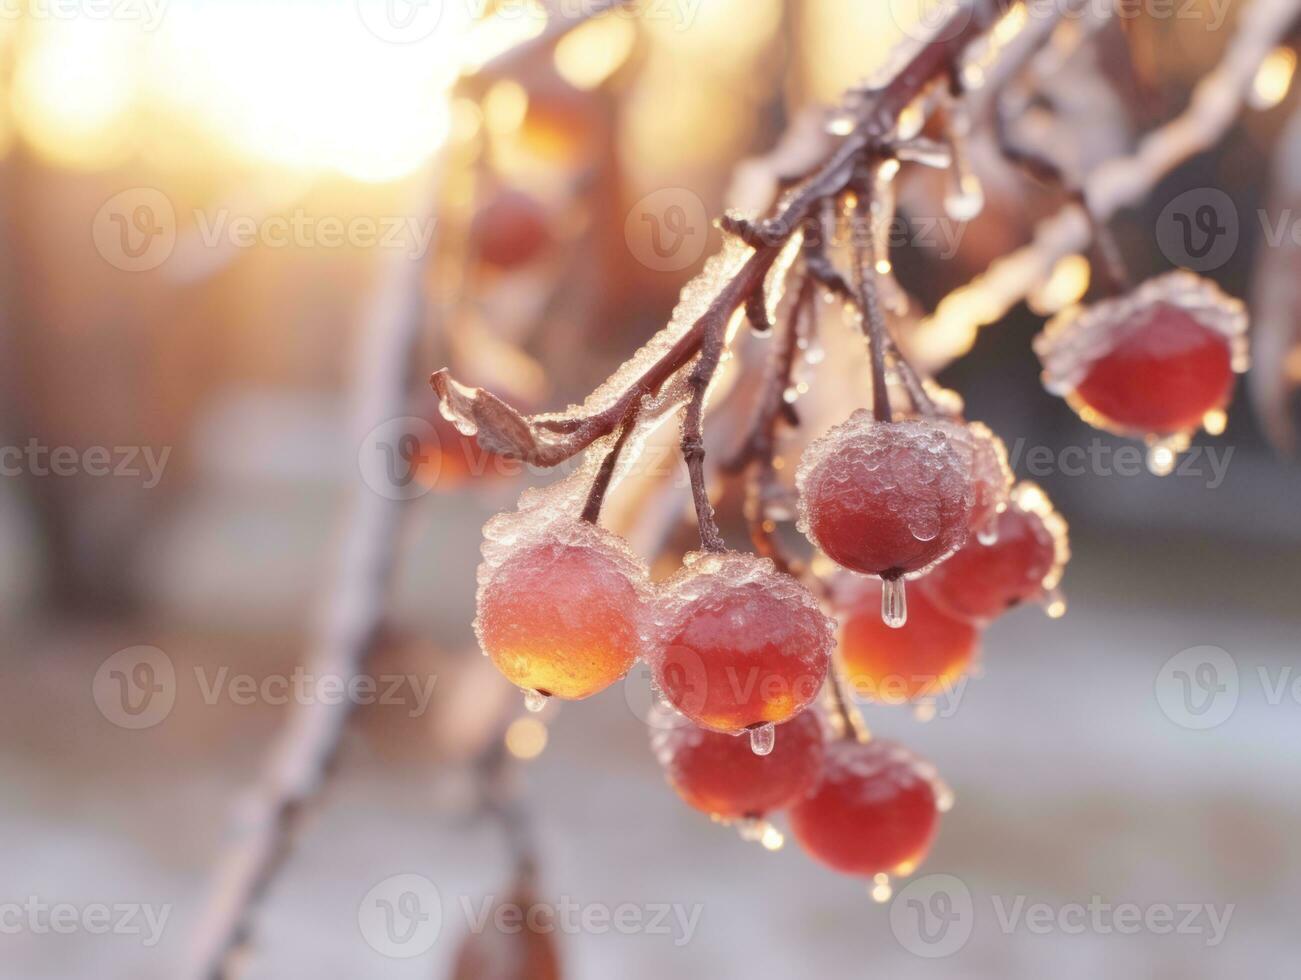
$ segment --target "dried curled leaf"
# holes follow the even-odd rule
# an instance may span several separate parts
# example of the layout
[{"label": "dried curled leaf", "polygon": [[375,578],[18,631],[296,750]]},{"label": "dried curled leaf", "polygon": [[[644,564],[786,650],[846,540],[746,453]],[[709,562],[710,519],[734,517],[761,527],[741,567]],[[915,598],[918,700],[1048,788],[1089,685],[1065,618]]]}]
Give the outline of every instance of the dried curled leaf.
[{"label": "dried curled leaf", "polygon": [[431,375],[430,382],[440,401],[443,413],[464,435],[476,437],[481,447],[490,452],[506,457],[531,460],[538,455],[539,447],[532,428],[526,418],[505,402],[485,389],[469,387],[454,380],[445,368]]}]

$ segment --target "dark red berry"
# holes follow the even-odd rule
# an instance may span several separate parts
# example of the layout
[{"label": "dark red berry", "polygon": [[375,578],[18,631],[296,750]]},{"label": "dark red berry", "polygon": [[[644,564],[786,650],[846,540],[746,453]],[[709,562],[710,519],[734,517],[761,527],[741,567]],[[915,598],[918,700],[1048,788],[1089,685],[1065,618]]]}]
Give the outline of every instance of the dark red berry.
[{"label": "dark red berry", "polygon": [[925,858],[938,826],[937,796],[929,766],[897,743],[875,740],[865,743],[839,741],[826,746],[822,779],[815,791],[789,811],[792,831],[803,848],[812,856],[834,870],[853,875],[908,874]]},{"label": "dark red berry", "polygon": [[918,580],[914,594],[924,594],[938,607],[954,617],[981,623],[990,621],[1019,602],[1042,599],[1057,586],[1069,554],[1066,525],[1041,490],[1029,482],[1016,486],[1010,507],[998,518],[996,538],[987,544],[975,536],[961,549]]},{"label": "dark red berry", "polygon": [[662,588],[657,613],[657,638],[649,657],[655,681],[671,704],[695,724],[714,731],[731,733],[791,719],[815,699],[823,683],[834,643],[834,626],[808,591],[793,578],[777,571],[772,562],[747,553],[689,555],[686,566]]},{"label": "dark red berry", "polygon": [[822,723],[814,710],[806,710],[777,728],[773,750],[765,756],[755,754],[747,737],[722,734],[685,724],[656,732],[653,747],[671,785],[682,799],[697,810],[725,819],[756,818],[799,800],[815,786],[821,774],[823,751]]}]

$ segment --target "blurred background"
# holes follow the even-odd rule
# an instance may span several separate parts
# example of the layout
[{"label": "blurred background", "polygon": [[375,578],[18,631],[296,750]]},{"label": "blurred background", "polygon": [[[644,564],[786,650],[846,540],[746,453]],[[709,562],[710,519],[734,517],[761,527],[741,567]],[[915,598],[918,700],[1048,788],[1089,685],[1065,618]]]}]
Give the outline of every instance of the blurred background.
[{"label": "blurred background", "polygon": [[[1042,390],[1030,342],[1046,315],[1083,295],[1088,266],[1066,265],[1054,289],[977,334],[974,314],[943,337],[932,365],[1007,442],[1018,471],[1046,488],[1073,528],[1064,619],[1021,609],[985,635],[982,674],[934,721],[876,709],[868,721],[934,760],[958,797],[924,870],[957,875],[975,897],[974,932],[951,957],[927,960],[906,948],[860,884],[817,868],[792,846],[772,855],[681,805],[647,749],[648,680],[640,675],[584,704],[531,716],[478,653],[471,626],[481,523],[545,477],[486,456],[443,421],[422,382],[387,415],[365,415],[392,322],[411,323],[409,372],[418,379],[445,365],[535,411],[578,401],[667,320],[679,290],[721,242],[708,217],[771,197],[772,168],[753,160],[881,63],[919,14],[914,3],[843,0],[662,0],[588,19],[553,45],[547,33],[587,8],[538,0],[407,3],[359,0],[30,0],[0,10],[0,447],[0,665],[0,907],[0,975],[15,978],[185,977],[218,866],[296,700],[286,692],[340,614],[340,562],[368,496],[400,511],[392,580],[369,673],[409,682],[353,712],[327,787],[311,807],[258,911],[245,977],[451,977],[474,908],[511,888],[510,852],[483,804],[485,761],[503,753],[537,841],[540,901],[696,909],[694,928],[557,931],[550,942],[563,978],[705,976],[1209,977],[1280,974],[1295,947],[1292,910],[1301,899],[1301,796],[1291,744],[1301,720],[1298,471],[1287,454],[1300,308],[1285,285],[1296,278],[1301,207],[1291,49],[1260,70],[1249,107],[1220,147],[1181,168],[1112,224],[1136,279],[1181,263],[1159,232],[1169,209],[1214,198],[1237,237],[1200,268],[1235,296],[1269,298],[1273,329],[1220,437],[1202,436],[1187,467],[1158,479]],[[1059,149],[1082,172],[1178,112],[1229,43],[1246,0],[1186,0],[1179,15],[1094,24],[1095,42],[1062,66],[1062,115],[1077,138]],[[939,217],[940,177],[905,180],[895,271],[923,310],[1025,240],[1063,202],[1004,168],[981,139],[972,152],[986,185],[986,211],[965,229]],[[1223,940],[1166,932],[1004,928],[993,908],[1024,903],[1233,906]],[[441,896],[441,934],[417,956],[388,957],[370,941],[358,911],[377,881],[420,874]],[[1163,708],[1158,680],[1171,657],[1201,645],[1223,649],[1233,670],[1233,705],[1204,730]],[[690,540],[673,529],[687,502],[677,493],[652,522],[626,501],[617,518],[669,568]],[[420,438],[419,467],[396,483],[377,455],[393,419]],[[153,909],[160,928],[91,928],[85,910],[97,904]],[[126,680],[166,687],[166,698],[145,707],[112,696]],[[32,900],[78,910],[67,930],[27,912]],[[1113,67],[1126,39],[1133,67]]]}]

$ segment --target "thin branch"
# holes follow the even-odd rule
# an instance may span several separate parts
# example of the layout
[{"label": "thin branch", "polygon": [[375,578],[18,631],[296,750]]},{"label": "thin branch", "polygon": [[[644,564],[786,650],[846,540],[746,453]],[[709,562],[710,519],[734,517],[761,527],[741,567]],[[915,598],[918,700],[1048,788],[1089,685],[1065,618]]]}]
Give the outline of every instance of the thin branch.
[{"label": "thin branch", "polygon": [[[1301,0],[1254,0],[1239,13],[1239,26],[1218,66],[1198,82],[1186,111],[1146,136],[1133,154],[1111,160],[1095,168],[1082,183],[1090,209],[1099,221],[1107,221],[1122,209],[1142,202],[1162,179],[1187,160],[1219,143],[1237,119],[1261,63],[1288,35],[1301,12]],[[1058,260],[1088,248],[1091,228],[1077,206],[1071,205],[1039,224],[1032,242],[994,261],[984,273],[951,293],[916,330],[919,346],[934,352],[928,360],[933,365],[943,364],[964,352],[976,327],[998,322],[1048,276]],[[979,310],[978,320],[970,313]]]},{"label": "thin branch", "polygon": [[[459,385],[446,371],[435,372],[430,381],[442,401],[476,424],[483,447],[543,467],[559,465],[621,425],[633,402],[658,389],[700,353],[711,334],[722,336],[733,313],[762,287],[763,279],[783,245],[825,200],[836,197],[848,187],[863,156],[889,143],[898,117],[933,81],[948,74],[950,65],[996,20],[999,0],[975,0],[956,6],[930,42],[921,44],[906,65],[880,88],[859,93],[856,127],[831,153],[826,162],[782,201],[773,216],[756,225],[725,218],[724,228],[739,234],[756,250],[699,319],[627,391],[607,407],[588,416],[527,418],[487,392]],[[690,468],[704,472],[701,460],[688,460]],[[693,440],[683,448],[697,453]]]},{"label": "thin branch", "polygon": [[[196,934],[196,960],[190,975],[201,980],[225,980],[237,974],[235,962],[252,937],[255,915],[271,883],[291,853],[296,832],[337,761],[341,738],[353,705],[346,699],[338,703],[316,700],[295,703],[258,782],[248,790],[234,827],[234,838],[219,859],[207,903]],[[382,627],[400,536],[402,504],[358,483],[347,520],[342,553],[310,665],[313,675],[352,678],[360,673]],[[394,265],[376,293],[376,305],[360,333],[364,345],[357,374],[353,431],[359,438],[380,423],[405,416],[414,380],[411,375],[425,318],[421,263],[395,254]]]},{"label": "thin branch", "polygon": [[1132,284],[1117,242],[1106,223],[1089,208],[1087,198],[1081,186],[1068,178],[1061,166],[1044,154],[1017,143],[1011,132],[1011,113],[1007,105],[1001,102],[996,105],[994,116],[994,127],[1000,153],[1008,161],[1039,183],[1055,188],[1080,208],[1089,220],[1092,249],[1104,291],[1108,295],[1119,295],[1129,290]]},{"label": "thin branch", "polygon": [[[887,385],[885,367],[885,352],[889,343],[887,329],[876,286],[875,256],[871,244],[870,219],[869,210],[870,206],[865,183],[853,209],[853,262],[854,287],[863,328],[869,340],[871,357],[873,405],[874,416],[878,422],[890,422],[893,418]],[[864,239],[869,243],[865,248]]]},{"label": "thin branch", "polygon": [[703,414],[707,390],[717,370],[725,346],[726,320],[713,325],[703,338],[701,353],[689,376],[688,383],[692,393],[684,414],[682,429],[681,449],[688,468],[693,499],[698,522],[702,548],[710,552],[721,552],[727,550],[709,497],[704,474]]},{"label": "thin branch", "polygon": [[586,522],[596,524],[599,518],[601,509],[610,486],[619,459],[629,437],[635,426],[641,403],[635,403],[624,422],[616,441],[604,459],[595,477],[581,517]]}]

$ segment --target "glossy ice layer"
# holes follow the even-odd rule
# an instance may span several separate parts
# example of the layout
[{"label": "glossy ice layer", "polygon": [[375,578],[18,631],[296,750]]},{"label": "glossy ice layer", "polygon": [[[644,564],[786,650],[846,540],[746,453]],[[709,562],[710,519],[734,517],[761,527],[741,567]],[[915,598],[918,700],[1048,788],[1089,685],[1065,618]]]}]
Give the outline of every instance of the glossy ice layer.
[{"label": "glossy ice layer", "polygon": [[648,658],[657,684],[670,703],[697,725],[719,732],[738,732],[756,725],[786,722],[814,700],[824,680],[834,642],[834,623],[823,613],[813,595],[791,576],[778,572],[770,560],[742,553],[700,554],[688,555],[683,569],[663,586],[657,599],[654,639]]},{"label": "glossy ice layer", "polygon": [[911,419],[887,423],[877,422],[868,411],[860,411],[807,447],[796,476],[800,497],[800,529],[833,560],[852,571],[891,577],[918,571],[953,552],[965,541],[976,496],[973,479],[975,441],[969,428],[945,420]]}]

